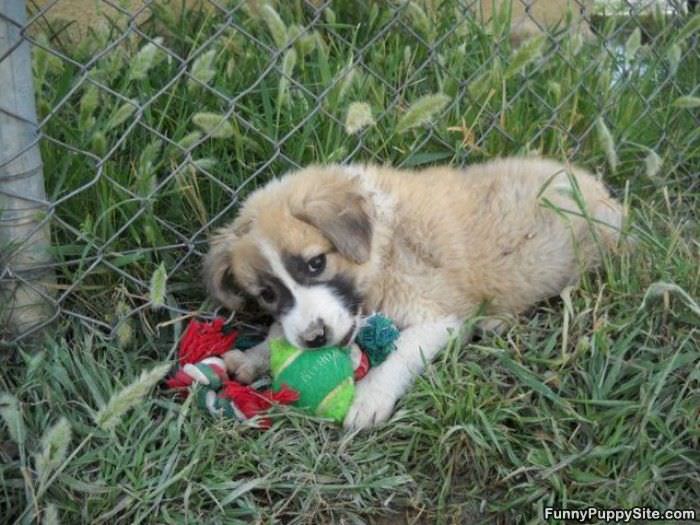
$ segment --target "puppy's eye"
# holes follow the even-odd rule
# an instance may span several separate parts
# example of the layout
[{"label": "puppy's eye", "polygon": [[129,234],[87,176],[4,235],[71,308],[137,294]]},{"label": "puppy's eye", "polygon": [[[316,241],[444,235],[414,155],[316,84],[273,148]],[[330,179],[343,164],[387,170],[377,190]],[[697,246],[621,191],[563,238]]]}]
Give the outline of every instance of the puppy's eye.
[{"label": "puppy's eye", "polygon": [[312,258],[307,261],[307,271],[309,275],[313,276],[318,275],[324,271],[326,264],[326,258],[325,254],[321,254]]},{"label": "puppy's eye", "polygon": [[260,291],[259,295],[262,300],[267,303],[271,303],[275,301],[276,297],[275,291],[271,289],[273,288],[267,287],[263,287]]}]

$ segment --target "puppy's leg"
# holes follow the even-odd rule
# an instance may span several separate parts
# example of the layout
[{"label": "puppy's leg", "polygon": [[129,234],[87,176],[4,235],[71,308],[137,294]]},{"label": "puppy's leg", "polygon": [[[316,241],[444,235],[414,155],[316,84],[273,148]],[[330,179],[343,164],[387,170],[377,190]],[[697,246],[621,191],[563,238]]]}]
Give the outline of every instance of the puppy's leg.
[{"label": "puppy's leg", "polygon": [[261,343],[245,351],[236,350],[232,350],[224,354],[223,358],[229,373],[233,378],[242,383],[247,384],[251,383],[260,376],[269,370],[269,340],[283,337],[283,332],[280,323],[274,323],[270,328],[267,338]]},{"label": "puppy's leg", "polygon": [[344,422],[344,426],[349,429],[357,429],[366,428],[386,420],[391,414],[395,403],[408,388],[416,376],[422,372],[425,364],[431,361],[435,356],[448,342],[452,331],[456,330],[461,326],[461,322],[454,318],[445,318],[440,320],[409,327],[402,331],[396,342],[396,350],[389,355],[385,362],[370,371],[356,386],[355,398]]},{"label": "puppy's leg", "polygon": [[476,326],[479,333],[483,336],[501,335],[507,331],[507,329],[515,323],[516,319],[515,315],[507,315],[503,314],[497,317],[487,317],[478,322]]}]

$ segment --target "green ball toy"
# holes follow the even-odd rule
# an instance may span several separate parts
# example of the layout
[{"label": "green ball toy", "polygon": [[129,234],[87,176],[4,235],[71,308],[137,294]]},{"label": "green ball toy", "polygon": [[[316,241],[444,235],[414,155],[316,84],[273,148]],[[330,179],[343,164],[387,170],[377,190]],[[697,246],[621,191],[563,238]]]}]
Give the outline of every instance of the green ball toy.
[{"label": "green ball toy", "polygon": [[299,399],[293,405],[310,411],[315,414],[341,423],[349,409],[355,394],[355,387],[352,362],[349,348],[331,347],[310,350],[302,350],[283,340],[272,340],[270,344],[270,366],[273,380],[272,389],[278,392],[283,384],[299,393]]}]

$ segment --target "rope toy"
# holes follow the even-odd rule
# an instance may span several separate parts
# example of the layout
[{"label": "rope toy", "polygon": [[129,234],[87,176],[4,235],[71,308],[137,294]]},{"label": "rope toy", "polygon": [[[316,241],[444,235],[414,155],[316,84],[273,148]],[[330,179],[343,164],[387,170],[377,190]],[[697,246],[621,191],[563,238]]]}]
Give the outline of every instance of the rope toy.
[{"label": "rope toy", "polygon": [[395,348],[395,342],[399,335],[399,331],[395,324],[388,318],[380,314],[372,314],[365,322],[359,331],[355,341],[367,356],[371,367],[375,367],[382,363]]},{"label": "rope toy", "polygon": [[[389,319],[378,313],[366,319],[358,333],[355,344],[347,348],[332,347],[303,351],[282,340],[270,341],[273,388],[262,391],[229,379],[221,355],[235,346],[250,347],[249,342],[244,342],[237,332],[228,328],[221,317],[209,322],[192,320],[189,324],[180,342],[178,357],[179,369],[165,382],[168,388],[187,396],[193,385],[197,385],[196,396],[197,405],[214,415],[234,418],[240,421],[245,421],[264,413],[274,404],[292,404],[338,422],[342,421],[353,399],[355,383],[364,377],[372,366],[377,366],[394,350],[399,331]],[[258,426],[268,429],[272,421],[264,416]]]},{"label": "rope toy", "polygon": [[[275,392],[270,390],[260,391],[229,379],[224,362],[220,356],[233,347],[238,336],[238,332],[227,329],[222,318],[218,318],[210,322],[191,320],[180,342],[179,351],[179,368],[172,377],[166,380],[166,386],[186,396],[193,385],[199,385],[196,394],[196,403],[202,408],[217,416],[231,417],[241,421],[246,421],[266,411],[274,404],[290,404],[298,399],[298,395],[286,387]],[[269,428],[271,421],[267,418],[262,418],[259,423],[260,428]]]}]

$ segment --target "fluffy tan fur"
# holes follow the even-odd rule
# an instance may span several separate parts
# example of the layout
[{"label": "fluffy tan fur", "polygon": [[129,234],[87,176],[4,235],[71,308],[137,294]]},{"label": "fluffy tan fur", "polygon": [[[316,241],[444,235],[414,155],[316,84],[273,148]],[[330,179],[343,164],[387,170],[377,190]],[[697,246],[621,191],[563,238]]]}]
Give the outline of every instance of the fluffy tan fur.
[{"label": "fluffy tan fur", "polygon": [[373,166],[314,166],[288,175],[251,195],[233,226],[223,229],[213,241],[214,248],[206,264],[210,289],[223,303],[236,306],[233,288],[226,288],[218,278],[228,272],[235,282],[252,294],[256,294],[256,276],[267,264],[256,248],[256,239],[265,238],[279,251],[308,256],[334,248],[322,226],[357,216],[367,216],[372,226],[370,239],[354,238],[352,228],[340,234],[348,237],[342,248],[329,254],[329,273],[350,275],[364,298],[365,311],[381,311],[405,326],[448,315],[467,318],[483,304],[491,315],[517,315],[540,300],[553,296],[577,280],[582,272],[598,263],[603,252],[616,244],[622,221],[622,209],[594,176],[580,169],[543,159],[509,158],[460,170],[444,167],[412,171]]}]

